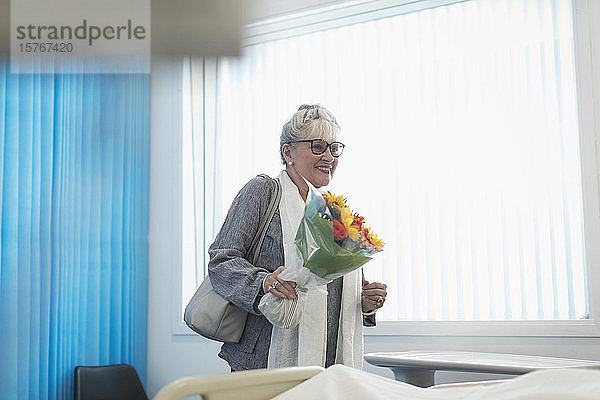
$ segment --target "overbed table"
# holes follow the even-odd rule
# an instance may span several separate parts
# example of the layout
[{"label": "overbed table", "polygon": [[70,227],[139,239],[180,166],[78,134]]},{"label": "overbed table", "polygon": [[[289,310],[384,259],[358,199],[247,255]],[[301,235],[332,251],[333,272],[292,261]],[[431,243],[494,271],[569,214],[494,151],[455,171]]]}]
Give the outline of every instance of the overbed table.
[{"label": "overbed table", "polygon": [[435,372],[439,370],[452,371],[521,375],[535,370],[553,368],[568,368],[572,367],[600,369],[600,361],[570,359],[509,354],[451,351],[407,351],[409,352],[371,353],[365,354],[364,358],[369,363],[377,366],[390,368],[393,372],[396,380],[422,387],[428,387],[433,385]]}]

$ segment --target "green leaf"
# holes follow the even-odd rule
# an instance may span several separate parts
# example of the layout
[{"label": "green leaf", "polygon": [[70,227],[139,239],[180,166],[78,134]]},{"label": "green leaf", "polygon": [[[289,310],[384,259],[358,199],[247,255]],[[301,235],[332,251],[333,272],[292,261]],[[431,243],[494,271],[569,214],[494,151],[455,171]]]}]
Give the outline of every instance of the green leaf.
[{"label": "green leaf", "polygon": [[[370,260],[371,257],[355,254],[343,248],[336,243],[333,237],[333,222],[323,218],[311,208],[311,213],[307,212],[301,223],[297,232],[295,243],[299,249],[304,259],[304,266],[316,275],[324,279],[331,280],[344,275],[360,267]],[[310,232],[318,249],[309,255],[311,248],[307,232]]]}]

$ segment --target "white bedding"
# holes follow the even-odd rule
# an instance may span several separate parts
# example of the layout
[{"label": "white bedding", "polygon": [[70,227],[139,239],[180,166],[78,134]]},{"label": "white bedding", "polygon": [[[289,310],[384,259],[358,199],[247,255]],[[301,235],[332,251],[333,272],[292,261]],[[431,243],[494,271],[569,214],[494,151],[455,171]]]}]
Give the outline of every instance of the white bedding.
[{"label": "white bedding", "polygon": [[457,400],[462,399],[479,400],[600,400],[600,370],[582,369],[578,368],[541,370],[493,385],[464,387],[453,387],[437,389],[425,389],[389,379],[341,365],[334,366],[274,398],[278,400],[292,400],[319,399],[342,400],[363,399],[374,400],[403,399],[426,400],[433,399]]}]

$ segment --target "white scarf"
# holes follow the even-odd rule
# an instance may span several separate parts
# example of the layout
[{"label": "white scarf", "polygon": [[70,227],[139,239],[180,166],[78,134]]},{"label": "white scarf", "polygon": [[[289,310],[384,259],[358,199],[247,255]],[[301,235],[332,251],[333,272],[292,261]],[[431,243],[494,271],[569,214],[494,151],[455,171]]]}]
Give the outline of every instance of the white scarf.
[{"label": "white scarf", "polygon": [[[309,289],[307,299],[301,321],[298,326],[288,329],[273,326],[268,362],[268,368],[317,365],[325,367],[325,362],[327,339],[327,289],[325,285],[318,288]],[[361,291],[362,283],[359,269],[344,276],[336,354],[336,363],[359,369],[362,369],[363,343],[363,331],[361,307]],[[300,195],[297,187],[292,181],[285,170],[278,175],[282,188],[282,195],[279,207],[282,227],[284,255],[285,265],[289,267],[291,262],[295,262],[292,254],[296,251],[294,241],[298,227],[303,216],[305,204]]]}]

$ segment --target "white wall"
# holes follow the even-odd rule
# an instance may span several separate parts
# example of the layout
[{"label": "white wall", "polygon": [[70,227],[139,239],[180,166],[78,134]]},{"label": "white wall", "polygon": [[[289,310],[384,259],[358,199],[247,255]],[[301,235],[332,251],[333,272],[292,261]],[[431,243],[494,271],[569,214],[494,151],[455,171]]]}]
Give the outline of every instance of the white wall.
[{"label": "white wall", "polygon": [[179,108],[180,90],[179,86],[180,62],[176,60],[158,59],[152,60],[152,94],[150,198],[149,269],[148,338],[147,391],[151,398],[161,387],[174,380],[186,376],[205,375],[228,371],[227,365],[216,356],[219,347],[217,343],[195,336],[173,335],[173,305],[176,289],[172,284],[173,274],[180,266],[176,241],[178,225],[174,222],[177,214],[178,181],[178,147],[180,119]]},{"label": "white wall", "polygon": [[[219,346],[215,343],[197,336],[173,335],[173,294],[176,289],[172,286],[173,270],[179,268],[178,251],[174,242],[177,227],[173,216],[177,207],[176,199],[177,187],[177,134],[179,127],[179,90],[177,86],[178,62],[165,60],[153,60],[152,71],[152,132],[151,149],[149,295],[148,346],[147,390],[150,398],[164,385],[180,377],[196,375],[205,375],[229,371],[227,365],[216,356]],[[381,336],[365,336],[365,352],[431,349],[443,349],[514,353],[600,360],[600,338],[520,337]],[[592,89],[594,93],[595,134],[600,143],[600,77],[600,25],[592,23],[589,33],[591,40],[594,83]],[[450,373],[437,373],[436,382],[462,381],[480,379],[494,379],[493,375]],[[600,1],[590,0],[591,13],[588,21],[600,21]],[[392,377],[390,370],[366,365],[365,370]],[[265,9],[265,15],[274,15],[284,12],[272,4]],[[286,8],[301,2],[287,1]],[[327,1],[315,1],[314,3],[332,3]],[[598,270],[600,266],[594,265],[589,267]],[[599,144],[596,152],[600,154]]]}]

